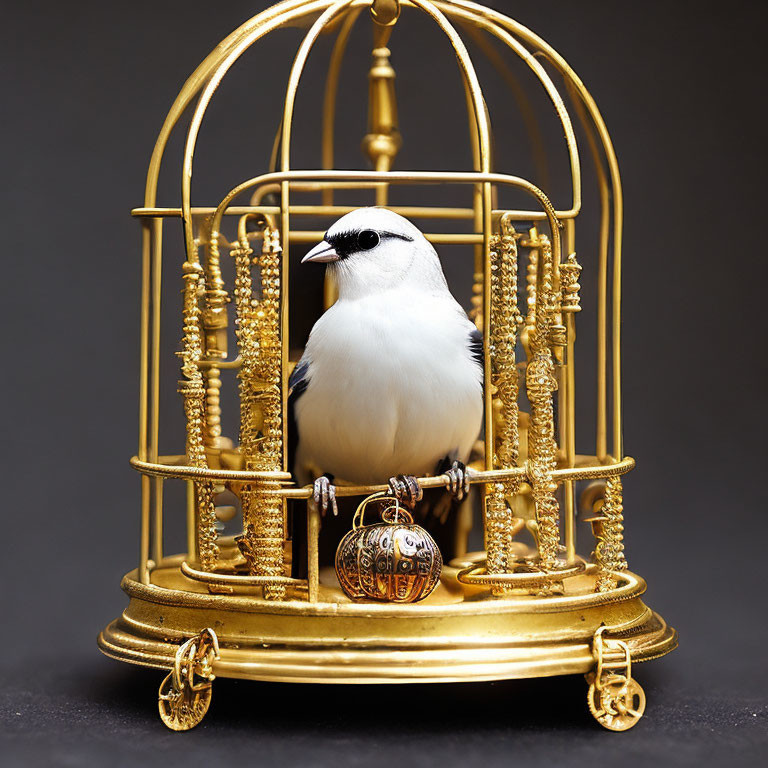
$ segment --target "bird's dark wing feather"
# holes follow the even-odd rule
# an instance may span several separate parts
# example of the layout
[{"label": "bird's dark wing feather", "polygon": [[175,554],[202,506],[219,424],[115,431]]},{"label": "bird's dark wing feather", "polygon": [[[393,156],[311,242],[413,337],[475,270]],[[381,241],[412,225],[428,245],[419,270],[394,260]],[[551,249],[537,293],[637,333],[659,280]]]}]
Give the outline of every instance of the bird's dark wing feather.
[{"label": "bird's dark wing feather", "polygon": [[295,367],[289,378],[289,396],[295,400],[304,392],[308,384],[309,378],[308,379],[309,362],[302,358]]},{"label": "bird's dark wing feather", "polygon": [[472,357],[482,370],[484,367],[484,361],[483,338],[481,331],[478,329],[473,329],[469,335],[469,347]]},{"label": "bird's dark wing feather", "polygon": [[295,414],[295,405],[297,400],[306,389],[309,382],[309,362],[302,358],[295,367],[289,379],[288,416],[288,463],[289,471],[293,472],[294,468],[297,445],[299,437]]}]

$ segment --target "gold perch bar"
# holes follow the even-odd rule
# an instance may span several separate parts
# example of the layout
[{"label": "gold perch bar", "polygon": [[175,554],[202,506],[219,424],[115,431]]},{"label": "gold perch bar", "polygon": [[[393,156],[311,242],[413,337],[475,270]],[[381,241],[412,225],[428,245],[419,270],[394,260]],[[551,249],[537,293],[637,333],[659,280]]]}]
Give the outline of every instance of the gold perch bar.
[{"label": "gold perch bar", "polygon": [[[130,461],[131,466],[138,471],[148,475],[197,479],[217,479],[225,481],[258,483],[262,484],[276,482],[290,484],[293,476],[286,472],[267,472],[202,468],[188,465],[164,464],[155,464],[141,460],[134,456]],[[593,480],[626,474],[636,466],[633,457],[624,457],[621,461],[608,464],[601,463],[575,467],[552,469],[551,476],[557,482],[564,480]],[[475,484],[508,480],[513,477],[526,478],[530,476],[530,466],[527,462],[524,466],[498,470],[471,470],[470,483]],[[361,496],[385,491],[389,486],[381,485],[350,486],[342,485],[337,486],[337,496]],[[313,493],[312,486],[299,487],[281,487],[273,493],[287,498],[308,499]],[[446,475],[416,478],[423,488],[445,488]]]}]

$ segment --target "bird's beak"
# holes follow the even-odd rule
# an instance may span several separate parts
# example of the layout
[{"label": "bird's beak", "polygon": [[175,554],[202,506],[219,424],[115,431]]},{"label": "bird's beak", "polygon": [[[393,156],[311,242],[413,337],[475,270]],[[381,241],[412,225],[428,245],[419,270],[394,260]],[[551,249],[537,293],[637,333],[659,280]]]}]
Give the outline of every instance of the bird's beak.
[{"label": "bird's beak", "polygon": [[323,240],[305,255],[301,263],[310,262],[330,262],[338,260],[339,256],[332,246],[327,241]]}]

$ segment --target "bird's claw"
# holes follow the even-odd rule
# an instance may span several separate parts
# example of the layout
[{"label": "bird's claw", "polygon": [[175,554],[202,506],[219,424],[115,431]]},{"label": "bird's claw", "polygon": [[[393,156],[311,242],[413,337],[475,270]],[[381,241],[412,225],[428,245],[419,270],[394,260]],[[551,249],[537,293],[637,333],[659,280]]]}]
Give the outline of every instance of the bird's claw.
[{"label": "bird's claw", "polygon": [[336,489],[327,476],[321,476],[314,481],[313,490],[313,500],[320,510],[322,516],[325,516],[330,505],[334,516],[338,516],[338,509],[336,497]]},{"label": "bird's claw", "polygon": [[445,479],[445,487],[458,501],[462,501],[469,492],[470,486],[470,471],[463,462],[458,461],[454,461],[451,467],[444,473]]},{"label": "bird's claw", "polygon": [[413,509],[416,503],[420,501],[423,497],[423,490],[415,477],[411,475],[398,475],[389,479],[388,492],[406,507]]}]

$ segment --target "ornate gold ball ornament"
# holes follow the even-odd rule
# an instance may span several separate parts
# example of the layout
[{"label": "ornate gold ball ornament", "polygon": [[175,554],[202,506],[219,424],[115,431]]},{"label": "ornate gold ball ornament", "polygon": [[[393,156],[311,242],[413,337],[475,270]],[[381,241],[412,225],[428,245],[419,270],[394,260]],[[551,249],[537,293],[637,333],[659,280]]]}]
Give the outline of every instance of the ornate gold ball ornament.
[{"label": "ornate gold ball ornament", "polygon": [[[399,505],[397,499],[379,494],[374,494],[363,501],[355,513],[352,530],[343,537],[337,549],[335,560],[336,573],[343,592],[353,601],[368,600],[399,603],[412,603],[426,598],[435,588],[439,580],[442,567],[442,557],[436,542],[425,529],[414,523],[411,514]],[[394,502],[381,511],[381,522],[364,526],[365,506],[374,501]]]},{"label": "ornate gold ball ornament", "polygon": [[377,24],[386,27],[394,25],[400,15],[400,5],[399,0],[373,0],[370,11],[373,19]]}]

